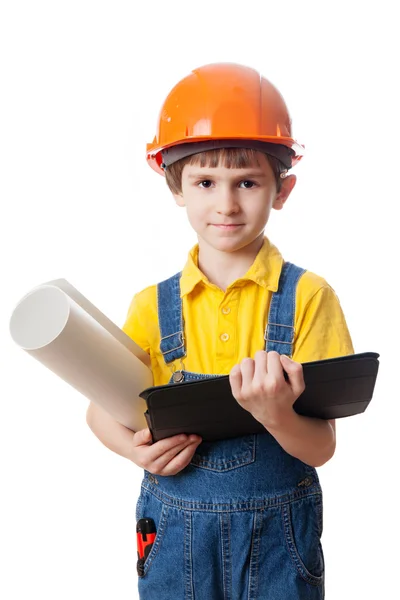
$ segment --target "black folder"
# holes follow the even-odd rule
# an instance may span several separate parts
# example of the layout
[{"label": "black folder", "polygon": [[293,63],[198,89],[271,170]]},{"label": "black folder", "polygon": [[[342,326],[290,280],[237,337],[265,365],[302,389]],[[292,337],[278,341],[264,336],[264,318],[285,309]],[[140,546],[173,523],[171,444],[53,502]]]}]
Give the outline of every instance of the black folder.
[{"label": "black folder", "polygon": [[[200,435],[204,441],[212,441],[240,436],[265,432],[265,428],[247,411],[238,404],[232,394],[228,375],[196,381],[191,381],[147,388],[139,395],[147,401],[146,421],[155,441],[181,433]],[[365,411],[372,397],[379,366],[379,354],[370,352],[311,362],[303,363],[303,370],[306,387],[304,391],[294,404],[294,410],[301,415],[324,419],[335,419],[355,415]]]}]

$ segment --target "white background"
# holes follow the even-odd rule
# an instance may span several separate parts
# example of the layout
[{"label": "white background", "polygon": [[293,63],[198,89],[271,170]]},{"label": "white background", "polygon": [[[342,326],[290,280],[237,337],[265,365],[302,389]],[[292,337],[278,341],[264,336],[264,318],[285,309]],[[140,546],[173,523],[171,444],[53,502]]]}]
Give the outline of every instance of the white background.
[{"label": "white background", "polygon": [[162,2],[9,0],[2,3],[0,18],[1,269],[0,324],[1,362],[0,480],[1,556],[0,596],[7,600],[36,596],[42,599],[136,599],[134,507],[141,474],[138,468],[103,447],[85,424],[87,400],[21,350],[11,340],[7,326],[14,306],[32,287],[51,279],[64,277],[121,327],[133,293],[180,270],[195,239],[183,211],[175,206],[163,179],[149,168],[144,160],[145,144],[153,139],[158,111],[171,86],[197,66],[218,61],[237,62],[257,68],[280,89],[291,111],[295,136],[306,145],[307,155],[296,169],[298,184],[283,212],[273,213],[266,232],[287,258],[327,278],[341,300],[357,352],[376,351],[381,353],[381,366],[374,398],[365,414],[338,422],[337,454],[319,471],[325,494],[324,548],[327,566],[327,600],[397,596],[399,526],[397,514],[399,396],[396,381],[399,332],[397,302],[399,245],[397,237],[399,108],[398,79],[399,36],[390,2],[233,2]]}]

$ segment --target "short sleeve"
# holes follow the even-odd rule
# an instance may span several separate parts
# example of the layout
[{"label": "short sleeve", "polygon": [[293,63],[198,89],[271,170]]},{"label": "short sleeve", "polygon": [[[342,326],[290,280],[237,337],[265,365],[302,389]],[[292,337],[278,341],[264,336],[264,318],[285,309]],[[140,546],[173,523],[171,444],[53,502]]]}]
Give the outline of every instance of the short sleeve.
[{"label": "short sleeve", "polygon": [[315,292],[296,317],[293,360],[300,362],[307,362],[348,355],[354,353],[352,342],[343,311],[336,293],[325,281],[322,286]]},{"label": "short sleeve", "polygon": [[147,353],[150,354],[150,345],[145,325],[146,321],[146,312],[142,304],[140,294],[136,294],[133,298],[129,307],[125,322],[122,329],[127,335]]}]

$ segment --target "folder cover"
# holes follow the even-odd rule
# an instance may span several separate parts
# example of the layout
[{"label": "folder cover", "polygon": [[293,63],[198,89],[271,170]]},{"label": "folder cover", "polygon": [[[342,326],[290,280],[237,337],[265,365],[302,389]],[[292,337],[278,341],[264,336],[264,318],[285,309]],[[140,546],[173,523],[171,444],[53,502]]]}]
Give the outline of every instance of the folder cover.
[{"label": "folder cover", "polygon": [[[155,441],[181,433],[200,435],[204,441],[213,441],[245,435],[265,432],[263,425],[237,403],[232,394],[228,375],[223,375],[197,381],[191,381],[147,388],[139,394],[147,402],[146,420]],[[303,370],[306,387],[294,404],[294,410],[301,415],[324,419],[333,419],[351,416],[364,412],[372,398],[379,365],[379,354],[370,352],[335,358],[303,363]]]}]

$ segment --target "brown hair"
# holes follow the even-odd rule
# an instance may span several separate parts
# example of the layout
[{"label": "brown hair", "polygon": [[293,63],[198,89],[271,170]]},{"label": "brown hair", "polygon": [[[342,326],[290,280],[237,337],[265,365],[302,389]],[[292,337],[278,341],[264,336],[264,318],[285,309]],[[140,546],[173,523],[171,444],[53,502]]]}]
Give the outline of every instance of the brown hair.
[{"label": "brown hair", "polygon": [[[256,162],[259,166],[256,150],[244,148],[223,148],[205,151],[189,156],[177,161],[169,166],[165,170],[165,176],[168,187],[173,193],[178,194],[182,193],[182,183],[181,179],[183,169],[186,164],[197,165],[204,167],[216,168],[220,165],[229,168],[237,169],[249,167]],[[277,190],[279,193],[282,182],[280,175],[284,168],[281,162],[277,159],[269,155],[265,155],[272,169],[276,182]]]}]

